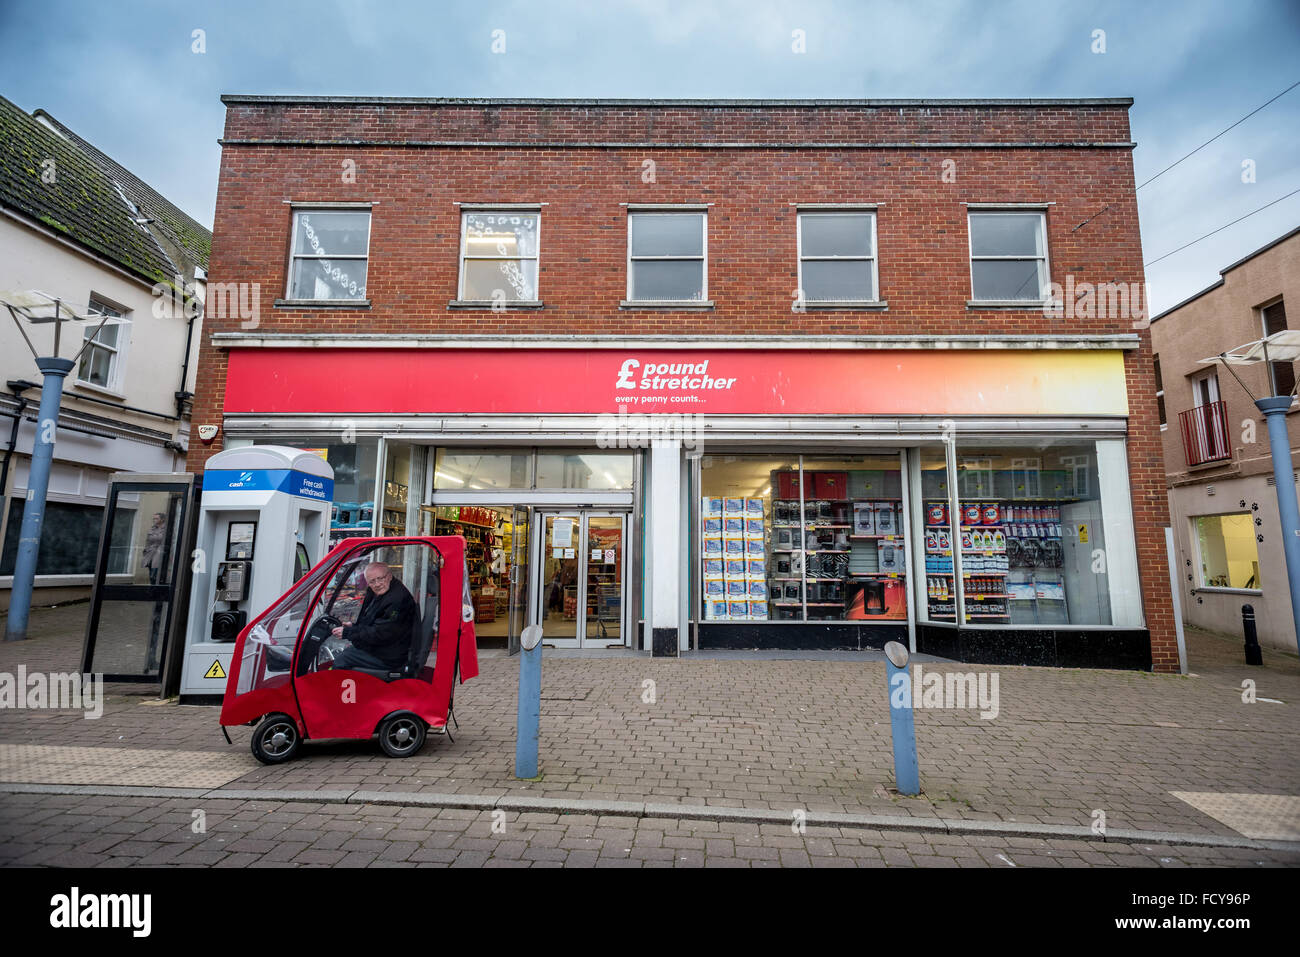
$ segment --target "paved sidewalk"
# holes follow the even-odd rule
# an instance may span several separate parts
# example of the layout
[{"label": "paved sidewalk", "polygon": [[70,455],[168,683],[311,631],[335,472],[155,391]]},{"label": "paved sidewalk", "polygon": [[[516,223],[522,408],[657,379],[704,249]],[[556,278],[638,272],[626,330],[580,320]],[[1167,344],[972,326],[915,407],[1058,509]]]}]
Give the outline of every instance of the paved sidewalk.
[{"label": "paved sidewalk", "polygon": [[[68,711],[0,711],[0,746],[107,748],[99,765],[113,765],[118,749],[137,763],[142,748],[185,752],[185,773],[218,773],[231,789],[385,791],[492,798],[513,795],[559,800],[630,801],[774,810],[866,814],[940,821],[996,821],[1031,826],[1089,826],[1101,810],[1109,828],[1243,839],[1244,832],[1173,793],[1247,795],[1227,802],[1249,808],[1255,795],[1300,795],[1300,669],[1297,657],[1266,651],[1264,669],[1241,665],[1240,641],[1189,633],[1193,676],[1161,676],[1129,672],[926,664],[932,672],[997,672],[1000,714],[983,721],[974,710],[917,710],[916,721],[924,796],[904,799],[894,795],[885,672],[879,661],[548,656],[545,665],[540,780],[529,783],[513,779],[516,661],[487,657],[480,677],[458,688],[456,741],[433,737],[418,756],[404,761],[386,759],[372,742],[309,744],[296,761],[278,768],[259,767],[247,751],[248,729],[234,729],[235,747],[227,746],[216,725],[217,708],[161,704],[115,687],[99,721]],[[76,669],[85,605],[34,612],[32,641],[0,646],[0,672]],[[97,784],[95,768],[27,749],[26,769],[36,760],[49,784]],[[1289,835],[1296,822],[1260,808],[1276,839]],[[0,794],[0,817],[29,800],[34,796]],[[16,775],[0,748],[0,781],[32,780],[33,774]],[[1257,704],[1242,701],[1242,680],[1256,682]]]}]

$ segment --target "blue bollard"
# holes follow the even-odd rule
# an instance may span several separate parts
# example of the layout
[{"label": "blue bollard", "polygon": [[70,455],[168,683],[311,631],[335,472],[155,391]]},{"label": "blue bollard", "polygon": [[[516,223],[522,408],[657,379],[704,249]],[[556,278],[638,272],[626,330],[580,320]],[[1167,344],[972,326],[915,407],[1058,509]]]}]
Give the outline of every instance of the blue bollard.
[{"label": "blue bollard", "polygon": [[518,689],[517,718],[517,735],[515,769],[516,778],[533,779],[538,776],[542,654],[541,642],[542,625],[532,625],[525,628],[521,635],[520,669]]},{"label": "blue bollard", "polygon": [[920,793],[918,761],[914,726],[912,686],[908,651],[900,642],[888,642],[885,647],[896,781],[899,793],[906,796],[915,796]]}]

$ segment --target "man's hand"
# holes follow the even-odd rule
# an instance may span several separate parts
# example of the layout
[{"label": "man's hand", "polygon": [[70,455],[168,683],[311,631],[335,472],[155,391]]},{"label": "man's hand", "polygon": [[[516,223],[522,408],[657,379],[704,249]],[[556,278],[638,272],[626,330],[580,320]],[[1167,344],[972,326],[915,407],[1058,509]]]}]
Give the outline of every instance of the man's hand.
[{"label": "man's hand", "polygon": [[335,638],[342,638],[343,627],[339,626],[341,627],[336,627],[331,630],[331,635]]}]

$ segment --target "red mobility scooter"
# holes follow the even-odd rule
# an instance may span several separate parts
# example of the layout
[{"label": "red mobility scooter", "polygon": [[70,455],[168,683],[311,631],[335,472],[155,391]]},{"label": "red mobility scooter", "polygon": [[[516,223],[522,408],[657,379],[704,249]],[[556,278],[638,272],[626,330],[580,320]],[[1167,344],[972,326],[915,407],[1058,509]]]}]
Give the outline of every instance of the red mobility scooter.
[{"label": "red mobility scooter", "polygon": [[[252,754],[262,763],[277,764],[291,759],[306,739],[370,739],[377,734],[384,753],[400,759],[417,753],[429,733],[444,734],[453,715],[454,686],[479,674],[464,538],[459,536],[400,538],[350,538],[339,543],[292,588],[237,636],[220,718],[222,727],[257,724],[251,743]],[[417,609],[404,664],[391,667],[334,667],[335,660],[350,644],[332,633],[336,628],[355,623],[367,593],[366,569],[378,562],[388,567],[397,586],[409,591]]]}]

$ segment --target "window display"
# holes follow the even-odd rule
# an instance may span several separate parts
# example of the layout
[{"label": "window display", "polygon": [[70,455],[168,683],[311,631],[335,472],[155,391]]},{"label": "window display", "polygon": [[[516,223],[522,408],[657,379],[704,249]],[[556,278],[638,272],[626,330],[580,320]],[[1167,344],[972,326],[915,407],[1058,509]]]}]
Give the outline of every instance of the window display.
[{"label": "window display", "polygon": [[905,526],[897,455],[887,454],[823,460],[810,458],[784,460],[745,456],[705,456],[703,460],[700,540],[705,620],[862,621],[906,620],[907,612]]},{"label": "window display", "polygon": [[924,546],[927,597],[926,616],[929,621],[956,622],[957,592],[955,578],[955,564],[949,508],[949,492],[946,455],[944,449],[925,448],[920,451],[920,462],[924,535]]},{"label": "window display", "polygon": [[958,447],[957,456],[962,568],[965,596],[965,621],[973,624],[1062,625],[1112,624],[1106,528],[1104,523],[1095,443],[1072,443],[1068,440],[1045,440],[1034,447]]}]

